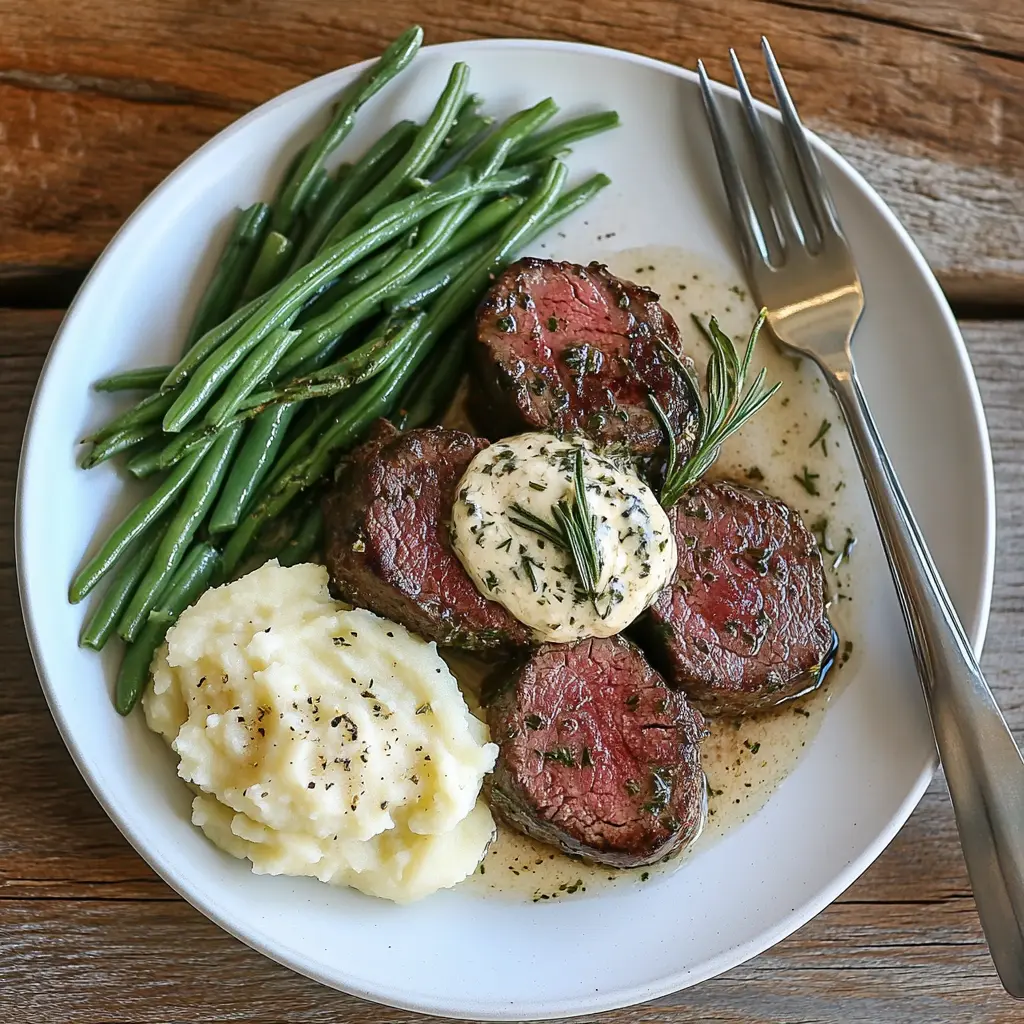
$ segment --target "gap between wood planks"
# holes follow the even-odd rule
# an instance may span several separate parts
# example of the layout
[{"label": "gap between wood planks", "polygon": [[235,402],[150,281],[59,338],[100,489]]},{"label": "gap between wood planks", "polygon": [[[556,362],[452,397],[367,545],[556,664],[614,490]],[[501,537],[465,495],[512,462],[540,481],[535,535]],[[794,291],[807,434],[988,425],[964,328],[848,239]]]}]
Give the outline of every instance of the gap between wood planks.
[{"label": "gap between wood planks", "polygon": [[[0,267],[0,309],[49,310],[62,310],[69,306],[87,274],[89,269],[58,269],[48,268],[36,270],[29,268],[5,271]],[[1024,297],[1019,301],[1005,301],[1003,289],[999,289],[991,301],[981,297],[965,299],[948,298],[953,314],[957,320],[1024,320]],[[984,294],[984,286],[978,289]]]}]

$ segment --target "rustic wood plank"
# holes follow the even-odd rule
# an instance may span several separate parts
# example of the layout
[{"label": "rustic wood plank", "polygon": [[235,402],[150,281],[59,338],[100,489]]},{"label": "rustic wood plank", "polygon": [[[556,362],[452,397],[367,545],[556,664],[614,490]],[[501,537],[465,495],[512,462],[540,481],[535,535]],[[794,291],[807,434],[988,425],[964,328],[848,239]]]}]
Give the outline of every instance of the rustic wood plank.
[{"label": "rustic wood plank", "polygon": [[929,0],[928,4],[908,4],[900,0],[774,0],[787,6],[814,13],[840,13],[860,19],[924,32],[949,40],[965,50],[1014,57],[1024,57],[1024,9],[1014,0],[996,0],[983,4],[957,2],[953,0]]},{"label": "rustic wood plank", "polygon": [[[0,1009],[16,1022],[148,1022],[169,1021],[334,1022],[407,1024],[427,1017],[379,1007],[330,992],[273,964],[225,934],[173,894],[132,851],[89,793],[64,748],[39,690],[22,630],[11,557],[13,477],[31,386],[61,314],[52,312],[0,312],[0,518],[0,882]],[[719,978],[645,1006],[584,1019],[612,1024],[682,1024],[693,1021],[745,1024],[807,1020],[849,1024],[900,1024],[911,1019],[966,1024],[1002,1024],[1020,1019],[1020,1012],[1000,987],[983,941],[943,784],[938,779],[889,849],[838,902],[777,947]],[[989,414],[999,498],[999,555],[985,668],[1018,737],[1024,735],[1024,689],[1018,669],[1024,656],[1024,349],[1024,323],[976,323],[963,326]]]},{"label": "rustic wood plank", "polygon": [[[50,344],[63,316],[63,311],[41,310],[37,311],[0,311],[0,392],[3,396],[0,425],[8,436],[0,445],[0,559],[0,568],[14,565],[13,510],[21,440],[36,382]],[[16,601],[16,587],[10,594]]]},{"label": "rustic wood plank", "polygon": [[[466,0],[440,0],[427,12],[413,0],[381,0],[363,10],[319,0],[298,5],[279,0],[224,6],[185,0],[139,0],[126,20],[122,5],[106,0],[71,5],[52,0],[0,2],[0,278],[33,267],[85,267],[144,195],[187,154],[242,112],[311,76],[371,55],[406,24],[423,19],[430,41],[499,36],[546,36],[619,46],[690,66],[702,55],[715,75],[726,76],[726,47],[736,45],[752,70],[757,65],[756,40],[763,31],[770,35],[807,120],[841,149],[881,192],[918,240],[949,293],[956,299],[1019,302],[1024,265],[1024,26],[1015,0],[979,0],[967,6],[944,2],[908,6],[889,0],[639,0],[627,10],[614,0],[554,4],[533,0],[502,8]],[[759,93],[767,95],[763,76],[754,74]]]}]

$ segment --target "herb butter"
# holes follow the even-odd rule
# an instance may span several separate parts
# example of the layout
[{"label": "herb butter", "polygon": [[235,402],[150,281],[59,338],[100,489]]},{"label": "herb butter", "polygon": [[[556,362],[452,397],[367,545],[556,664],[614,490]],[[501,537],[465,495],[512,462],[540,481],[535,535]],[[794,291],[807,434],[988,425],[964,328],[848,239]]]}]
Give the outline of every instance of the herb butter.
[{"label": "herb butter", "polygon": [[[561,438],[545,433],[528,433],[500,441],[475,455],[457,489],[452,518],[452,545],[479,590],[531,628],[539,641],[562,642],[618,634],[640,614],[669,581],[676,566],[677,552],[669,521],[653,492],[624,461],[596,451],[592,443],[583,437]],[[576,497],[574,470],[581,451],[584,485],[599,567],[592,594],[585,587],[569,550],[523,525],[524,517],[555,524],[558,504],[572,508]]]}]

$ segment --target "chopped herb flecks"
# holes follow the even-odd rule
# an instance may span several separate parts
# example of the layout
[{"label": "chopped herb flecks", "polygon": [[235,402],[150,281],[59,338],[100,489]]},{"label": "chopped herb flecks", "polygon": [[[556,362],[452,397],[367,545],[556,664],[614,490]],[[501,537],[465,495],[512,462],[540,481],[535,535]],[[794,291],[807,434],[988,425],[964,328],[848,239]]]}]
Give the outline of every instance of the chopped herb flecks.
[{"label": "chopped herb flecks", "polygon": [[567,767],[575,767],[576,763],[575,759],[571,751],[565,747],[559,747],[542,753],[543,761],[553,761]]},{"label": "chopped herb flecks", "polygon": [[827,455],[827,450],[825,438],[832,426],[831,422],[824,418],[814,438],[807,447],[812,448],[820,442],[822,445],[823,454]]},{"label": "chopped herb flecks", "polygon": [[810,472],[807,466],[804,465],[802,475],[794,475],[793,479],[801,485],[809,495],[816,496],[820,494],[817,483],[820,474]]}]

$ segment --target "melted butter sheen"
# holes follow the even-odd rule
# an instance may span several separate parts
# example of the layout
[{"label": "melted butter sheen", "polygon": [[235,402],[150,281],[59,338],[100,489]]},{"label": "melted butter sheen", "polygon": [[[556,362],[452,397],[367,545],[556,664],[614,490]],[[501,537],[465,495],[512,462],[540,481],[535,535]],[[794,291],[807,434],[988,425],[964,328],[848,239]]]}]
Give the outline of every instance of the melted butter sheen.
[{"label": "melted butter sheen", "polygon": [[[537,639],[550,642],[569,642],[591,636],[602,637],[619,633],[641,613],[668,582],[676,565],[677,551],[668,519],[653,493],[632,470],[599,453],[583,438],[562,439],[546,433],[530,433],[500,441],[480,452],[470,464],[459,485],[452,520],[453,547],[478,589],[532,629]],[[583,450],[587,503],[597,523],[596,538],[602,568],[595,601],[582,592],[569,554],[515,522],[514,503],[548,523],[554,522],[553,507],[561,500],[573,501],[576,451]]]}]

